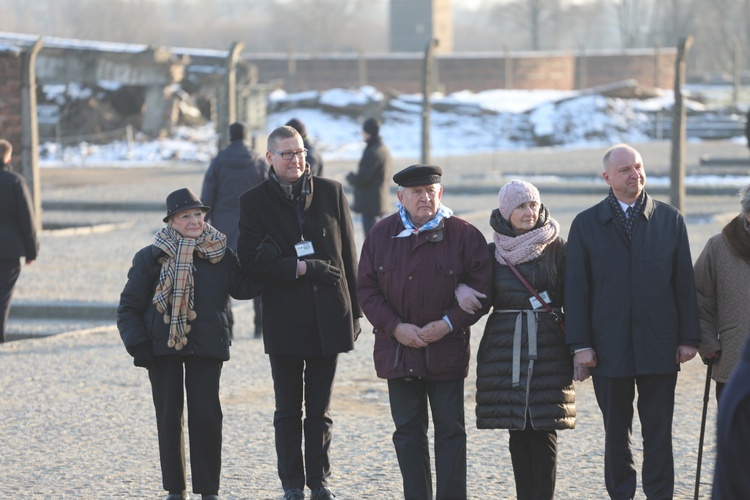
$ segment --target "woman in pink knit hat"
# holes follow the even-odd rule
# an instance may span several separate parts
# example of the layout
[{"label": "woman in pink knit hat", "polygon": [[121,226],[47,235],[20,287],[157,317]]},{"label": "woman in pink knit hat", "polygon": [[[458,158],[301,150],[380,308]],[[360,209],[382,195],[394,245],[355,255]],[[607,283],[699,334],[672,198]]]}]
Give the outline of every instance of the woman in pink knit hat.
[{"label": "woman in pink knit hat", "polygon": [[[559,235],[559,225],[542,204],[538,189],[528,182],[513,180],[499,189],[498,208],[492,211],[490,222],[494,232],[490,248],[493,255],[493,311],[488,319],[477,354],[477,380],[476,407],[477,427],[481,429],[509,429],[509,443],[518,499],[553,499],[555,487],[557,430],[574,429],[576,417],[572,359],[565,341],[564,331],[556,320],[563,317],[561,311],[566,243]],[[460,284],[456,294],[463,308],[477,310],[473,290]],[[512,264],[551,309],[550,313],[512,270]]]}]

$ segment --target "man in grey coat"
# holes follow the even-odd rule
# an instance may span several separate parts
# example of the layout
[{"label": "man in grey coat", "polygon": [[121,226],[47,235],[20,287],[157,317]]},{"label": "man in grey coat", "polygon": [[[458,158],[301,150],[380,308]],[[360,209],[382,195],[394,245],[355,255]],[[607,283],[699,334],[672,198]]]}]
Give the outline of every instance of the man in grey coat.
[{"label": "man in grey coat", "polygon": [[[205,175],[200,199],[208,206],[213,207],[205,219],[214,227],[227,236],[227,246],[236,252],[238,239],[239,195],[266,180],[268,173],[268,166],[264,158],[256,152],[247,148],[244,143],[245,129],[241,123],[234,123],[229,126],[230,143],[226,148],[220,151],[210,164]],[[255,337],[260,337],[262,333],[262,313],[260,296],[253,299],[255,312]],[[230,305],[227,311],[230,330],[232,333],[233,319]]]},{"label": "man in grey coat", "polygon": [[695,357],[700,338],[696,293],[687,232],[682,215],[673,206],[652,199],[645,191],[646,173],[640,153],[627,144],[618,144],[608,149],[603,158],[603,178],[610,186],[609,197],[575,217],[569,233],[564,302],[567,342],[573,352],[575,361],[590,368],[597,400],[603,416],[605,431],[605,484],[612,499],[629,499],[635,496],[636,476],[630,440],[636,386],[638,393],[638,410],[642,428],[644,454],[642,472],[643,489],[648,498],[672,498],[674,490],[674,467],[672,449],[672,427],[675,388],[679,365]]}]

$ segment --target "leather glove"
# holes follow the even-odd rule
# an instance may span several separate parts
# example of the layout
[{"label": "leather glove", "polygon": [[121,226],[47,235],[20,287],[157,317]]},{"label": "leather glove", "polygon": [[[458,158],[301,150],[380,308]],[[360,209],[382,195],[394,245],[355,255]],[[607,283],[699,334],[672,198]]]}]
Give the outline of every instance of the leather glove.
[{"label": "leather glove", "polygon": [[306,275],[312,280],[329,285],[334,285],[338,284],[341,278],[341,273],[339,269],[331,264],[330,261],[326,261],[319,259],[308,259],[305,261],[307,266]]},{"label": "leather glove", "polygon": [[134,366],[149,369],[153,366],[154,357],[152,352],[150,343],[145,343],[134,347],[133,350],[133,362]]},{"label": "leather glove", "polygon": [[354,338],[355,343],[361,333],[361,329],[360,322],[359,318],[355,318],[353,322]]}]

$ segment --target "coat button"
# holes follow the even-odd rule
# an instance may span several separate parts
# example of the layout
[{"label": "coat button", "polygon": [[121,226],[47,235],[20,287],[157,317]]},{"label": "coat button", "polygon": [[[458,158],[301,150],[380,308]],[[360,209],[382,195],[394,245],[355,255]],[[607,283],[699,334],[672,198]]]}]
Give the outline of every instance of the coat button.
[{"label": "coat button", "polygon": [[414,278],[411,276],[409,276],[408,279],[410,281]]},{"label": "coat button", "polygon": [[318,285],[314,285],[313,288],[314,291],[318,291]]}]

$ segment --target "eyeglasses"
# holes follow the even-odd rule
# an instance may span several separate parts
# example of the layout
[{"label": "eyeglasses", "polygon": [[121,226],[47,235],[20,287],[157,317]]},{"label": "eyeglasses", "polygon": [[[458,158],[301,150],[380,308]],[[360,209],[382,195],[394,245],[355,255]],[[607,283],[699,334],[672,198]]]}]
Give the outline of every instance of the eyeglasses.
[{"label": "eyeglasses", "polygon": [[301,151],[278,151],[271,148],[271,152],[279,155],[284,160],[292,160],[295,155],[300,159],[306,158],[308,151],[306,148]]}]

